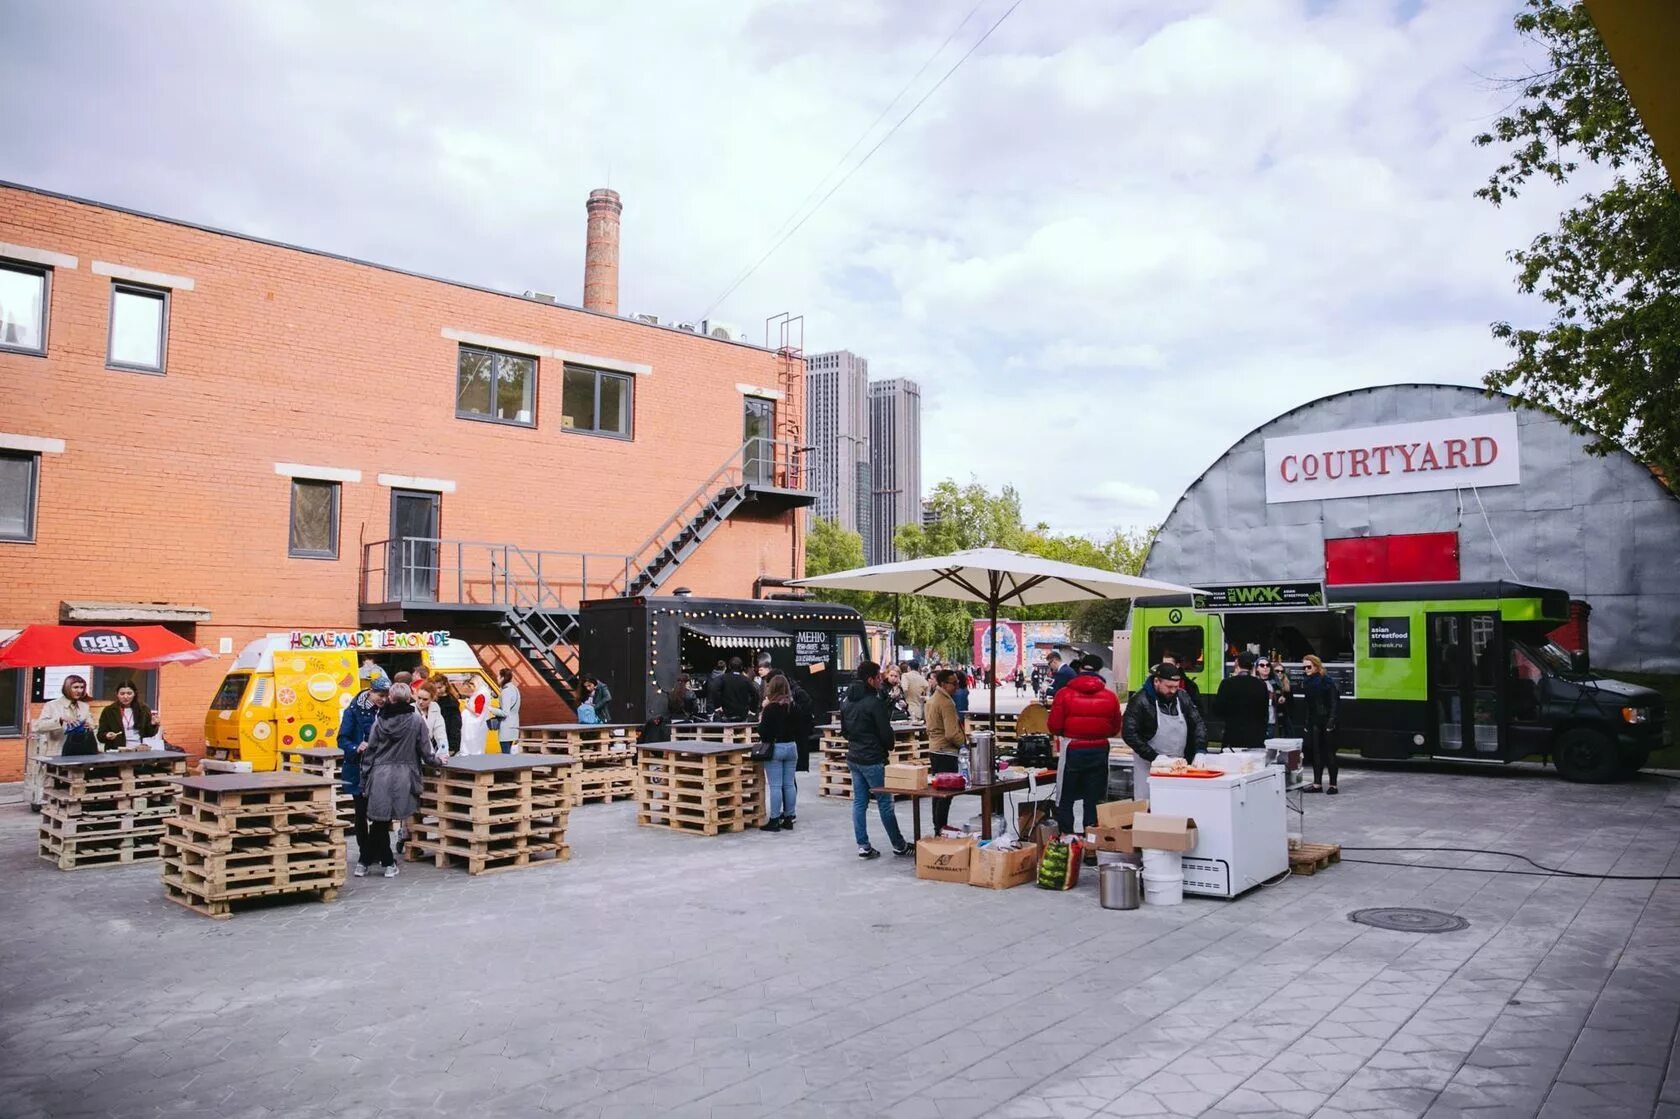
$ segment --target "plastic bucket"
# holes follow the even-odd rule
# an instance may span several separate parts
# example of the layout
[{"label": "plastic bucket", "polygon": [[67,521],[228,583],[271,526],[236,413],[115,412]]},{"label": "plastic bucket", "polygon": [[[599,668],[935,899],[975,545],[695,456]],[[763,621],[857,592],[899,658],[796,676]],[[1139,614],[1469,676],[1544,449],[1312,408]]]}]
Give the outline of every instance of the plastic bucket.
[{"label": "plastic bucket", "polygon": [[1182,853],[1146,849],[1143,853],[1143,868],[1142,881],[1145,903],[1155,905],[1177,905],[1183,901]]}]

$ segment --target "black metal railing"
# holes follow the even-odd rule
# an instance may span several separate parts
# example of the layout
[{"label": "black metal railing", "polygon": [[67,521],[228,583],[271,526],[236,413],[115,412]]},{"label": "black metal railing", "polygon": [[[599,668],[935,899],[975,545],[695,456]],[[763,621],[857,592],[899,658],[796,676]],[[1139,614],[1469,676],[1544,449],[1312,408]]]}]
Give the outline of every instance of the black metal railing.
[{"label": "black metal railing", "polygon": [[426,537],[403,537],[364,544],[359,588],[361,603],[434,602],[445,605],[501,606],[522,609],[565,609],[585,599],[615,595],[632,577],[629,555],[522,548],[511,544]]}]

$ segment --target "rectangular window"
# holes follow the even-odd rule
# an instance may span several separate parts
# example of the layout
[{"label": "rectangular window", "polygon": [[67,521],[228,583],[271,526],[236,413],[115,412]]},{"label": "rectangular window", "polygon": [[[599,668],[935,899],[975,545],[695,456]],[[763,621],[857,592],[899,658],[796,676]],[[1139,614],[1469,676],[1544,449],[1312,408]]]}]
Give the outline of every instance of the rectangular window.
[{"label": "rectangular window", "polygon": [[25,669],[0,671],[0,738],[21,737],[23,732],[24,714],[24,699],[27,693]]},{"label": "rectangular window", "polygon": [[302,558],[338,559],[340,483],[314,480],[292,479],[288,556]]},{"label": "rectangular window", "polygon": [[562,395],[562,425],[564,429],[628,439],[633,436],[633,404],[634,388],[632,376],[581,367],[567,366],[564,371]]},{"label": "rectangular window", "polygon": [[108,347],[108,366],[119,369],[158,373],[165,372],[169,295],[168,291],[119,282],[112,285]]},{"label": "rectangular window", "polygon": [[0,450],[0,540],[31,542],[35,539],[35,521],[39,466],[39,456],[31,453]]},{"label": "rectangular window", "polygon": [[45,355],[46,347],[47,310],[49,304],[50,269],[8,261],[0,261],[0,350]]},{"label": "rectangular window", "polygon": [[528,427],[535,426],[535,397],[537,378],[537,359],[530,357],[463,345],[459,347],[456,415],[461,417]]},{"label": "rectangular window", "polygon": [[115,701],[117,689],[126,684],[134,687],[139,701],[155,711],[158,705],[158,670],[126,667],[102,668],[94,667],[89,684],[89,699],[97,704]]},{"label": "rectangular window", "polygon": [[233,673],[225,677],[210,705],[210,710],[221,711],[231,711],[237,709],[250,677],[248,673]]}]

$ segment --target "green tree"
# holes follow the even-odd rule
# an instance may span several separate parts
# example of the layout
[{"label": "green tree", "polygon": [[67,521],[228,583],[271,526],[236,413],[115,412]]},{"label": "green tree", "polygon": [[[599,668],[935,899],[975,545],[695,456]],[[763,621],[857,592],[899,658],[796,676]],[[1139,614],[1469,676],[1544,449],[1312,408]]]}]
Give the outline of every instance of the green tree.
[{"label": "green tree", "polygon": [[[815,518],[806,537],[805,573],[808,577],[864,567],[864,549],[861,535],[845,529],[836,522],[823,518]],[[816,592],[821,599],[857,609],[867,618],[878,620],[891,615],[890,597],[866,592],[823,590]]]},{"label": "green tree", "polygon": [[1590,451],[1604,455],[1622,446],[1663,471],[1672,487],[1680,476],[1680,203],[1584,3],[1532,0],[1513,20],[1517,32],[1545,48],[1546,67],[1517,81],[1519,101],[1474,141],[1479,146],[1502,145],[1505,158],[1476,195],[1500,206],[1535,178],[1565,184],[1584,160],[1613,173],[1612,184],[1563,213],[1556,231],[1542,234],[1512,256],[1520,291],[1539,294],[1552,307],[1550,324],[1538,329],[1497,322],[1491,330],[1515,352],[1510,364],[1487,373],[1485,384],[1556,412],[1591,437]]}]

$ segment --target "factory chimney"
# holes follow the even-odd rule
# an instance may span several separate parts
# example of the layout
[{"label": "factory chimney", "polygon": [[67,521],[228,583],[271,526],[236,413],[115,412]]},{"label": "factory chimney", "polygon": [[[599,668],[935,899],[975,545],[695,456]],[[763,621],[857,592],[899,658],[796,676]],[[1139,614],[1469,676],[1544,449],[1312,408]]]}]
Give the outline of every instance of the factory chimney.
[{"label": "factory chimney", "polygon": [[595,189],[590,192],[587,203],[588,214],[583,295],[584,309],[616,315],[618,311],[618,285],[621,200],[617,192],[610,189]]}]

